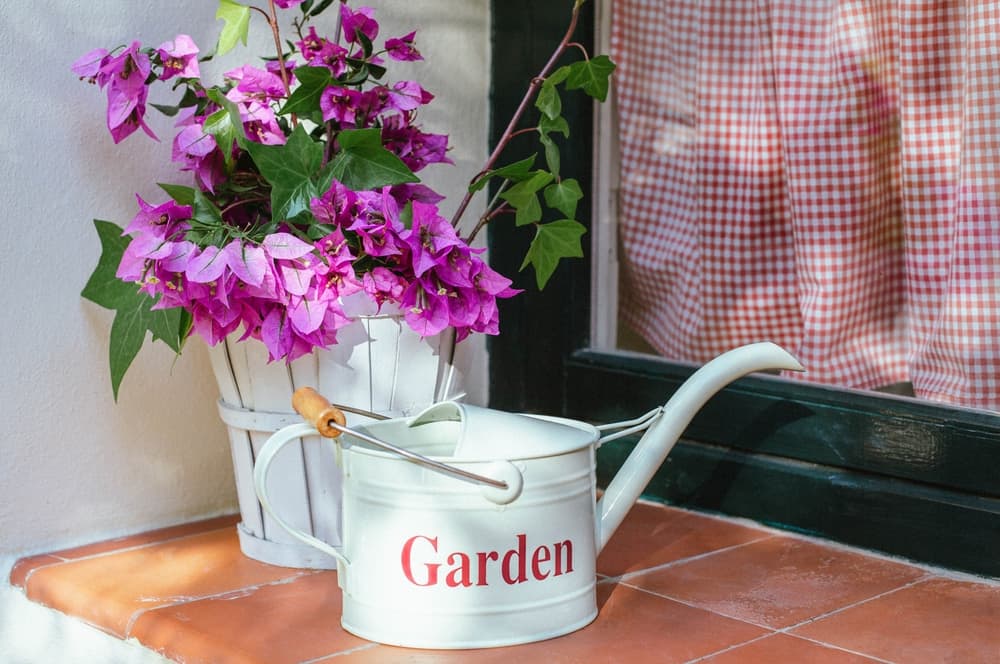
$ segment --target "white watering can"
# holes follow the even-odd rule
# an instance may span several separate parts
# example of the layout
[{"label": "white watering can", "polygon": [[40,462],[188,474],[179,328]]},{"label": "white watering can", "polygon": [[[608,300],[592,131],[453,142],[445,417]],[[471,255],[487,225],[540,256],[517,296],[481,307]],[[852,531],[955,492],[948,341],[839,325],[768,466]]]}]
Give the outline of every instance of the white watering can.
[{"label": "white watering can", "polygon": [[[312,424],[294,424],[273,434],[257,457],[254,479],[261,505],[294,537],[336,558],[343,595],[342,627],[358,636],[386,644],[426,648],[480,648],[531,642],[570,633],[596,618],[596,559],[697,411],[718,390],[741,375],[767,369],[803,370],[795,357],[767,341],[731,350],[698,370],[663,407],[635,420],[599,427],[568,419],[513,414],[451,402],[436,403],[414,417],[389,419],[347,429],[342,412],[308,387],[296,392],[292,405]],[[343,547],[334,547],[289,525],[273,509],[265,481],[271,460],[285,444],[316,432],[336,440],[343,468]],[[595,451],[603,442],[648,428],[600,499],[596,500]],[[623,429],[603,437],[602,430]]]}]

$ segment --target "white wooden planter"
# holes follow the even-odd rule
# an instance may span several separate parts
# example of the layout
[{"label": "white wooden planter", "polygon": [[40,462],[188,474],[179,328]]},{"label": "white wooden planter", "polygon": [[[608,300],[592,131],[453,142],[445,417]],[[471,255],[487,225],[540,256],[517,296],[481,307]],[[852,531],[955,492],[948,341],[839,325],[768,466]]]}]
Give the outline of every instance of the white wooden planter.
[{"label": "white wooden planter", "polygon": [[[449,356],[447,335],[421,340],[398,316],[367,317],[340,333],[342,340],[352,333],[366,339],[354,346],[347,343],[300,358],[290,364],[283,361],[269,362],[265,345],[254,340],[238,342],[238,334],[208,350],[220,391],[219,412],[229,431],[241,518],[238,530],[242,553],[260,561],[288,567],[335,569],[335,560],[295,540],[262,510],[253,487],[253,464],[258,452],[273,431],[302,420],[291,409],[291,395],[296,388],[311,385],[334,402],[392,416],[405,415],[442,398],[456,398],[454,369],[440,358]],[[283,449],[280,457],[274,459],[268,483],[280,514],[294,526],[332,545],[340,545],[341,473],[333,444],[317,436],[303,438]],[[348,413],[348,425],[364,422],[366,418]]]}]

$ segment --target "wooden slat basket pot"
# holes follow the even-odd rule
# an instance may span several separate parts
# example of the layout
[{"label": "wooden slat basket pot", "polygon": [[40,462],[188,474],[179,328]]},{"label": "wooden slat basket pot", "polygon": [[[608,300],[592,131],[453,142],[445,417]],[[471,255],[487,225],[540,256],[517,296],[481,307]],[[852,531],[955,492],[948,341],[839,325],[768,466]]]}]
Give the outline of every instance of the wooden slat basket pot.
[{"label": "wooden slat basket pot", "polygon": [[[220,392],[219,411],[229,433],[241,518],[237,527],[242,553],[256,560],[285,567],[334,569],[335,560],[293,539],[261,509],[252,483],[255,456],[271,434],[286,425],[302,421],[291,407],[291,395],[297,387],[312,386],[342,404],[390,416],[406,415],[441,399],[458,397],[454,366],[449,363],[451,338],[447,333],[425,340],[408,328],[400,316],[367,316],[337,334],[343,341],[356,334],[361,342],[340,344],[326,351],[318,351],[289,363],[283,361],[269,362],[265,345],[255,340],[237,341],[237,334],[208,349]],[[340,545],[342,477],[334,445],[318,436],[301,438],[297,444],[289,445],[273,463],[268,482],[282,515],[297,527],[332,545]],[[364,416],[348,414],[348,424],[366,422]]]}]

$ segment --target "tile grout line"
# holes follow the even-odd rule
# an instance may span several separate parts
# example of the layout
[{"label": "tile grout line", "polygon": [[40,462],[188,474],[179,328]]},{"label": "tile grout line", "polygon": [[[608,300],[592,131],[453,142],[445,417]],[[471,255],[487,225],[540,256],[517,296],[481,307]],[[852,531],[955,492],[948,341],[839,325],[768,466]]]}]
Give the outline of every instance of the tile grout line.
[{"label": "tile grout line", "polygon": [[938,577],[927,575],[913,581],[873,596],[836,609],[820,615],[783,628],[778,628],[725,613],[716,609],[706,607],[693,602],[649,589],[621,580],[616,581],[627,587],[651,595],[679,603],[689,607],[715,614],[728,619],[734,620],[760,628],[768,630],[773,633],[786,633],[790,630],[803,626],[819,619],[828,617],[845,610],[896,592]]},{"label": "tile grout line", "polygon": [[233,599],[244,597],[262,588],[289,584],[301,579],[320,574],[328,570],[310,569],[297,574],[268,582],[250,585],[206,595],[185,597],[153,606],[139,608],[131,615],[126,625],[124,639],[133,638],[132,631],[136,622],[144,615],[149,612],[205,600],[220,599],[226,599],[229,595]]},{"label": "tile grout line", "polygon": [[714,614],[727,619],[732,620],[767,630],[771,633],[776,633],[779,631],[775,628],[764,624],[754,622],[746,619],[726,614],[714,609],[707,608],[687,600],[665,594],[625,582],[619,582],[626,587],[657,597],[678,603],[688,607]]},{"label": "tile grout line", "polygon": [[28,571],[24,579],[24,590],[27,595],[28,585],[31,577],[37,571],[64,564],[68,564],[101,558],[121,553],[135,551],[206,534],[230,529],[228,527],[214,528],[185,535],[180,535],[164,539],[101,552],[75,558],[68,558],[53,554],[47,554],[60,559],[60,561],[38,566]]},{"label": "tile grout line", "polygon": [[832,616],[893,594],[912,587],[925,583],[938,577],[932,574],[925,574],[924,576],[896,587],[844,606],[837,608],[786,627],[776,630],[785,633],[790,633],[790,631]]},{"label": "tile grout line", "polygon": [[694,664],[697,662],[701,662],[721,654],[726,653],[774,636],[777,632],[772,631],[772,632],[756,637],[747,641],[734,644],[719,650],[684,662],[684,664]]},{"label": "tile grout line", "polygon": [[885,660],[871,654],[851,650],[842,646],[791,633],[792,630],[813,622],[826,618],[841,612],[937,578],[935,575],[927,573],[920,578],[867,598],[783,628],[778,628],[737,617],[678,598],[634,585],[624,581],[619,581],[625,586],[651,595],[672,601],[726,618],[754,626],[769,631],[761,636],[685,662],[685,664],[692,664],[720,654],[778,634],[799,638],[824,646],[865,657],[884,664],[894,664],[889,660]]},{"label": "tile grout line", "polygon": [[652,572],[659,571],[680,565],[710,557],[716,554],[737,549],[741,547],[775,538],[775,535],[765,534],[763,537],[709,551],[678,559],[650,567],[626,572],[617,576],[597,575],[601,577],[600,582],[609,581],[626,583],[632,578]]},{"label": "tile grout line", "polygon": [[684,664],[695,664],[728,652],[734,651],[749,645],[775,636],[779,634],[783,634],[792,638],[799,638],[823,646],[851,654],[857,655],[881,664],[897,664],[891,661],[883,659],[869,654],[851,650],[838,646],[801,637],[800,636],[787,634],[779,630],[748,640],[696,658],[691,660],[687,660]]},{"label": "tile grout line", "polygon": [[788,636],[800,639],[825,647],[856,655],[870,659],[881,664],[897,664],[893,661],[884,659],[872,654],[853,650],[845,647],[821,641],[800,635],[796,635],[780,632]]},{"label": "tile grout line", "polygon": [[318,664],[322,662],[328,661],[338,657],[368,650],[379,646],[380,644],[374,642],[370,642],[355,647],[321,656],[317,658],[301,661],[296,664]]}]

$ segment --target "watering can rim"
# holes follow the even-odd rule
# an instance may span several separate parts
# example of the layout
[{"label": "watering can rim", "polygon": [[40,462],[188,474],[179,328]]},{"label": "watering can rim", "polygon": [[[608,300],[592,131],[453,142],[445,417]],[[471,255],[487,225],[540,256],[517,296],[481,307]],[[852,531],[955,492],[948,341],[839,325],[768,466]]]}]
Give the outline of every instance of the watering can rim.
[{"label": "watering can rim", "polygon": [[[602,433],[594,426],[578,420],[554,416],[528,413],[515,413],[448,401],[436,403],[413,416],[393,418],[361,424],[355,427],[359,432],[382,438],[397,445],[405,446],[406,442],[399,439],[396,434],[415,427],[452,422],[456,422],[460,428],[458,438],[464,435],[467,418],[489,414],[493,417],[509,417],[522,425],[533,429],[532,436],[548,436],[546,443],[534,449],[512,450],[509,441],[495,449],[495,453],[466,455],[460,453],[453,455],[425,455],[430,459],[450,463],[490,463],[498,460],[515,461],[562,456],[593,446],[599,439]],[[405,461],[391,452],[362,445],[352,445],[350,451],[374,457]],[[436,419],[420,422],[421,418],[426,418],[430,411],[452,408],[464,419]],[[400,428],[390,436],[380,430]],[[345,436],[352,437],[348,431]]]}]

